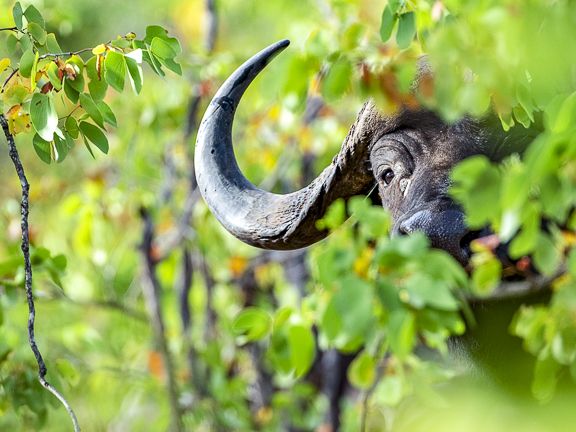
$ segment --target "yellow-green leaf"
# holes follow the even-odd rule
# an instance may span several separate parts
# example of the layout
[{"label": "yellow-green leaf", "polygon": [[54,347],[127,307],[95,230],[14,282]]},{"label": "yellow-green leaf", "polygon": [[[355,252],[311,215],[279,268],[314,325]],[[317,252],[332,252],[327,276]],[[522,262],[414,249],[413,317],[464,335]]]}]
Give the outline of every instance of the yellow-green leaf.
[{"label": "yellow-green leaf", "polygon": [[376,362],[374,358],[365,351],[362,351],[362,353],[356,357],[352,363],[348,372],[348,376],[352,385],[363,390],[367,390],[374,384],[376,377]]},{"label": "yellow-green leaf", "polygon": [[4,58],[0,60],[0,73],[4,72],[10,65],[11,64],[11,60],[8,58]]}]

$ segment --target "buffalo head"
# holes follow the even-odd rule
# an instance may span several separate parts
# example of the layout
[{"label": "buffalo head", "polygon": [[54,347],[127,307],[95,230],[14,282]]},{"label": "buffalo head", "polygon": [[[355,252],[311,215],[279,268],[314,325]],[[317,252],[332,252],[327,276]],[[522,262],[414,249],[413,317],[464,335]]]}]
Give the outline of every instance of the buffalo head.
[{"label": "buffalo head", "polygon": [[298,249],[314,243],[326,236],[327,232],[316,229],[316,221],[322,217],[329,205],[337,199],[368,193],[377,184],[383,206],[391,212],[394,221],[393,234],[407,234],[417,230],[425,232],[434,247],[445,249],[463,264],[468,260],[467,243],[469,238],[462,211],[448,195],[450,169],[457,163],[473,154],[488,154],[492,137],[480,121],[465,118],[449,126],[431,111],[403,109],[393,116],[382,116],[371,103],[365,105],[348,134],[339,153],[330,165],[307,187],[287,195],[277,195],[257,188],[246,179],[239,170],[232,147],[231,131],[235,110],[245,89],[274,56],[288,45],[289,41],[281,41],[261,51],[236,70],[221,87],[209,106],[199,128],[195,157],[197,181],[201,192],[211,210],[228,231],[244,242],[265,249]]}]

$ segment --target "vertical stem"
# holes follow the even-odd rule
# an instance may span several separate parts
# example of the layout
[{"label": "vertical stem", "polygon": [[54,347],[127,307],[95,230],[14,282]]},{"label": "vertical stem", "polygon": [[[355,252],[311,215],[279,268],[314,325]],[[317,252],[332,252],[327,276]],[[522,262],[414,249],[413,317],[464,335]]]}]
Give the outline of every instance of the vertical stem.
[{"label": "vertical stem", "polygon": [[28,321],[28,334],[29,344],[38,364],[38,377],[41,384],[56,397],[57,397],[67,411],[71,419],[75,431],[81,431],[74,412],[65,398],[50,384],[46,380],[47,368],[36,342],[35,337],[35,307],[32,286],[32,269],[30,257],[30,246],[28,216],[29,214],[29,192],[30,186],[27,180],[23,166],[21,162],[13,136],[10,132],[7,120],[4,115],[0,114],[0,123],[3,129],[8,145],[10,158],[11,158],[20,181],[22,193],[21,204],[21,249],[23,253],[25,273],[25,288],[29,312]]},{"label": "vertical stem", "polygon": [[156,261],[153,251],[154,229],[151,217],[146,208],[142,208],[140,212],[142,220],[144,224],[142,243],[140,247],[142,255],[144,273],[142,283],[142,288],[145,299],[146,305],[153,329],[157,345],[161,355],[166,375],[168,395],[170,404],[172,429],[176,432],[180,432],[184,430],[182,422],[181,410],[178,398],[178,391],[175,378],[174,367],[165,332],[165,326],[160,301],[160,296],[161,288],[156,273]]}]

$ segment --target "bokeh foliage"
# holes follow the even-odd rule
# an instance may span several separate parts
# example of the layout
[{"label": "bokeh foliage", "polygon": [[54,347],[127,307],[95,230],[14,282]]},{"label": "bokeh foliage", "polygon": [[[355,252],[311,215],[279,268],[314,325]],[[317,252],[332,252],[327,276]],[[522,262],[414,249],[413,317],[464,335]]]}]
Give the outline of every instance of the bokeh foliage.
[{"label": "bokeh foliage", "polygon": [[[361,396],[344,401],[343,423],[347,430],[358,430],[364,408],[368,408],[367,425],[375,430],[396,424],[415,430],[462,430],[462,418],[484,424],[484,411],[511,402],[493,389],[454,391],[451,399],[437,389],[459,378],[459,369],[448,361],[447,338],[462,334],[470,323],[465,296],[487,296],[509,275],[530,280],[537,272],[549,278],[554,293],[548,305],[521,307],[509,331],[523,339],[525,349],[537,359],[532,386],[533,397],[544,402],[554,399],[556,383],[576,378],[576,255],[574,247],[576,173],[574,44],[575,5],[567,0],[493,1],[420,0],[408,1],[341,0],[253,2],[222,0],[216,2],[219,25],[215,51],[205,49],[206,6],[200,1],[144,2],[138,7],[112,2],[46,0],[34,3],[45,19],[45,29],[56,34],[65,52],[95,47],[84,60],[90,82],[89,57],[102,55],[100,42],[145,40],[167,70],[176,70],[164,45],[146,32],[147,25],[160,24],[181,40],[182,53],[170,49],[182,66],[183,78],[170,72],[161,80],[145,70],[139,98],[109,92],[106,97],[88,85],[81,105],[96,129],[107,120],[105,107],[113,110],[118,128],[106,133],[109,155],[95,158],[65,139],[70,150],[62,164],[47,166],[37,159],[61,161],[49,144],[24,133],[16,137],[30,175],[38,338],[49,367],[49,380],[59,386],[71,401],[85,430],[164,430],[170,425],[164,370],[143,306],[137,246],[141,241],[140,205],[153,209],[159,255],[166,253],[158,267],[169,346],[173,356],[187,430],[280,430],[290,424],[311,431],[323,422],[328,402],[306,378],[320,350],[360,351],[349,369],[349,380]],[[336,202],[323,222],[334,234],[309,251],[310,280],[299,291],[280,262],[260,258],[259,252],[229,237],[201,203],[194,207],[190,225],[177,247],[163,249],[178,228],[186,196],[195,128],[190,123],[190,100],[200,95],[200,113],[222,80],[242,61],[269,43],[282,38],[291,38],[293,47],[277,59],[249,89],[237,114],[236,151],[246,177],[280,192],[303,183],[304,154],[312,154],[316,173],[331,160],[364,99],[372,96],[385,112],[401,104],[430,106],[450,122],[466,114],[481,116],[494,109],[502,128],[524,131],[534,139],[524,156],[513,155],[498,165],[481,156],[465,161],[453,172],[453,195],[465,207],[471,227],[491,226],[499,242],[508,243],[511,262],[501,263],[492,244],[475,243],[471,276],[442,251],[430,250],[422,235],[388,241],[389,216],[363,198],[356,198],[347,206],[352,217],[344,223],[345,204]],[[34,364],[26,342],[23,273],[19,257],[19,189],[6,158],[0,158],[4,181],[0,211],[0,350],[0,430],[62,430],[66,414],[36,382]],[[181,282],[182,244],[199,255],[210,279],[196,267],[189,297],[192,326],[182,331],[177,288]],[[536,430],[546,430],[548,418],[562,424],[570,401],[558,400],[535,414]],[[409,92],[423,54],[435,75],[413,94]],[[255,388],[263,376],[275,385],[270,397],[260,404]],[[304,121],[311,97],[325,101],[311,123]],[[2,4],[0,18],[7,27],[13,25],[12,4]],[[10,62],[30,62],[29,48],[17,42],[21,50]],[[424,346],[439,353],[440,362],[415,353]],[[533,411],[519,407],[511,417],[519,424]],[[511,419],[496,410],[493,431]],[[453,408],[445,417],[430,413],[448,402]],[[2,50],[9,50],[11,33],[2,31]],[[29,29],[37,45],[44,39],[44,32]],[[5,114],[15,105],[3,95]],[[120,81],[104,76],[109,85],[120,88]],[[46,84],[54,78],[46,62]]]}]

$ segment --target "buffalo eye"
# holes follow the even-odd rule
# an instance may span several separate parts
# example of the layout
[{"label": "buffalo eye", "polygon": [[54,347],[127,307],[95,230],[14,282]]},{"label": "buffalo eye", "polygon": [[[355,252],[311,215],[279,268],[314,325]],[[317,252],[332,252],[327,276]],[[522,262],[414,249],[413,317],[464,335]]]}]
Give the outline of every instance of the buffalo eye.
[{"label": "buffalo eye", "polygon": [[385,170],[384,171],[381,175],[381,179],[383,180],[386,185],[388,185],[391,183],[395,176],[394,171],[391,169],[389,168]]}]

